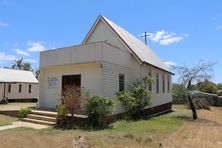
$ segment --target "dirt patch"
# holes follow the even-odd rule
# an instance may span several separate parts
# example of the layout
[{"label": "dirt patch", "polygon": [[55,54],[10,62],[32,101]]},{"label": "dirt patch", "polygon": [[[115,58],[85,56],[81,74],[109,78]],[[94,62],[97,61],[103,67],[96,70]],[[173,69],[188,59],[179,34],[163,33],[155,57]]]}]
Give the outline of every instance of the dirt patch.
[{"label": "dirt patch", "polygon": [[167,138],[163,141],[163,145],[164,147],[175,148],[180,148],[182,147],[187,148],[187,147],[194,148],[221,148],[222,146],[222,108],[216,107],[211,107],[211,111],[203,110],[198,111],[198,114],[199,118],[197,121],[193,121],[190,119],[186,119],[187,122],[178,130],[174,133],[171,135],[167,136]]}]

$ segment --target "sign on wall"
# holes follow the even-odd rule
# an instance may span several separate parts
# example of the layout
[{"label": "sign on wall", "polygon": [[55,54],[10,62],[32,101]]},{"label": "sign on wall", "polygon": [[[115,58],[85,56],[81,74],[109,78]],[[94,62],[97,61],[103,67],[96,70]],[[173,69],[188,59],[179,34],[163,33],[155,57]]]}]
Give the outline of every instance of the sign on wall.
[{"label": "sign on wall", "polygon": [[48,77],[48,88],[57,88],[58,86],[58,78],[54,77]]}]

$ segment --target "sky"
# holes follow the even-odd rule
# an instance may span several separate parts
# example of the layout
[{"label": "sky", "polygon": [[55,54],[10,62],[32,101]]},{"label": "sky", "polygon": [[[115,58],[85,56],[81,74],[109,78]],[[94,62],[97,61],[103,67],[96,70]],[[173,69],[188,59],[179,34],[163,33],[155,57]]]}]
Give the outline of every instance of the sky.
[{"label": "sky", "polygon": [[217,83],[222,81],[222,1],[220,0],[139,0],[48,0],[0,0],[0,67],[11,66],[14,59],[23,57],[24,61],[31,63],[34,69],[39,67],[39,54],[41,51],[80,44],[88,32],[98,15],[103,15],[111,20],[141,40],[145,40],[140,36],[145,32],[149,32],[148,46],[152,48],[160,58],[164,62],[168,65],[185,66],[191,66],[197,63],[201,60],[217,62],[214,68],[214,74],[212,80]]}]

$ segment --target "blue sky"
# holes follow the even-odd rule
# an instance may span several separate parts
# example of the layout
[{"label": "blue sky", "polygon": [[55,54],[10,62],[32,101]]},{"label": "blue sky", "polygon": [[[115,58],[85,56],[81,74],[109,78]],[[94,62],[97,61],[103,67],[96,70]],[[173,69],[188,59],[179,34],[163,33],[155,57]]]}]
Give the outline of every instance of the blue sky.
[{"label": "blue sky", "polygon": [[100,14],[105,16],[131,33],[142,40],[141,35],[145,31],[150,33],[150,37],[147,44],[155,51],[164,62],[171,64],[191,66],[201,60],[215,61],[217,64],[214,69],[214,75],[212,80],[216,82],[222,82],[222,1],[220,0],[166,0],[86,0],[77,1],[71,0],[19,0],[0,0],[0,66],[11,66],[13,58],[19,58],[23,57],[26,61],[31,63],[35,69],[39,67],[39,52],[45,50],[66,46],[80,44],[97,17]]}]

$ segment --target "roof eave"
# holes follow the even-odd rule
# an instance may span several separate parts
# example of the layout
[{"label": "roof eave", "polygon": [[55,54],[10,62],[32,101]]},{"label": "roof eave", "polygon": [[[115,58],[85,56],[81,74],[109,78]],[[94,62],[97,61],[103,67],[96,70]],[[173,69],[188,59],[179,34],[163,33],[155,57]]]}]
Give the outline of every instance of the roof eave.
[{"label": "roof eave", "polygon": [[172,72],[164,69],[151,64],[147,62],[143,61],[143,64],[146,64],[152,66],[156,68],[164,71],[173,75],[176,75]]}]

